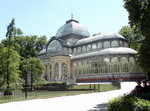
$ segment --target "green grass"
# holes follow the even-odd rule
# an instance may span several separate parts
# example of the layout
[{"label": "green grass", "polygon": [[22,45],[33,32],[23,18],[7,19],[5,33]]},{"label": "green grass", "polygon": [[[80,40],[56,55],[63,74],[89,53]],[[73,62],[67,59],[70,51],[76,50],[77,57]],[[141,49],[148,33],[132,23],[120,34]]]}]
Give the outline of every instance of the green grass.
[{"label": "green grass", "polygon": [[[25,93],[16,93],[10,96],[6,96],[0,95],[0,103],[4,103],[13,101],[17,101],[28,100],[40,98],[50,98],[54,97],[67,96],[73,95],[84,94],[98,92],[100,91],[101,92],[113,90],[119,89],[111,85],[102,84],[102,86],[101,84],[98,88],[98,85],[95,85],[95,91],[94,89],[94,85],[91,85],[91,89],[90,90],[90,85],[79,85],[75,86],[71,89],[70,89],[67,91],[55,91],[37,90],[32,92],[28,92],[27,95],[28,95],[26,99],[25,97]],[[99,88],[101,89],[98,89]]]}]

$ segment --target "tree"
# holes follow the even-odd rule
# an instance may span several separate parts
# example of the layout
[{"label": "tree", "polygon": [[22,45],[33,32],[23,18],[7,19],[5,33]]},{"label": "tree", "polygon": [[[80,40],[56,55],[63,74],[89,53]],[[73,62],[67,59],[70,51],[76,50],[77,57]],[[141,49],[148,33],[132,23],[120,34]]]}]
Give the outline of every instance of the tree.
[{"label": "tree", "polygon": [[23,75],[26,80],[26,86],[28,84],[27,81],[27,77],[28,79],[27,75],[29,74],[31,79],[31,84],[30,85],[32,90],[34,85],[35,86],[41,85],[45,83],[45,80],[46,79],[42,78],[42,76],[44,70],[44,66],[38,58],[32,57],[31,58],[25,59],[22,61],[22,65],[23,63],[22,68],[25,73],[23,74],[25,75]]},{"label": "tree", "polygon": [[[4,95],[11,95],[12,93],[10,89],[12,88],[12,82],[15,83],[18,81],[14,81],[19,79],[18,74],[18,70],[20,57],[17,52],[13,50],[13,41],[16,33],[15,32],[15,26],[14,28],[15,23],[15,19],[12,19],[11,23],[8,25],[7,30],[6,36],[8,40],[7,41],[7,48],[3,48],[2,52],[3,50],[3,52],[1,56],[2,70],[4,83],[6,83],[6,85],[7,89],[5,90]],[[4,60],[6,61],[3,61]]]},{"label": "tree", "polygon": [[[1,78],[0,76],[1,82],[0,87],[5,88],[6,88],[5,93],[4,91],[4,95],[12,94],[12,92],[10,91],[21,88],[22,83],[20,82],[22,81],[20,77],[20,73],[19,68],[20,57],[17,51],[15,51],[11,48],[9,49],[6,47],[5,47],[1,49],[0,58],[0,74]],[[9,60],[8,57],[8,49],[9,51]]]},{"label": "tree", "polygon": [[127,10],[129,13],[129,22],[131,26],[135,26],[145,38],[146,39],[142,40],[141,46],[140,46],[138,54],[138,62],[140,67],[146,72],[147,72],[148,76],[150,77],[150,48],[150,21],[149,23],[150,19],[150,1],[148,0],[124,0],[124,6]]},{"label": "tree", "polygon": [[[24,58],[26,58],[26,59],[30,57],[35,57],[44,47],[45,49],[46,42],[47,44],[47,40],[46,36],[42,36],[38,37],[37,35],[26,36],[22,35],[18,35],[18,32],[17,34],[16,32],[17,36],[15,36],[15,37],[12,44],[13,44],[15,50],[18,51],[19,55]],[[4,39],[1,44],[4,44],[2,45],[7,46],[7,43],[8,39]],[[20,28],[19,30],[21,30]]]},{"label": "tree", "polygon": [[129,46],[130,48],[134,48],[132,49],[138,50],[142,40],[143,40],[144,37],[143,37],[135,27],[125,26],[124,26],[120,29],[119,33],[128,40]]},{"label": "tree", "polygon": [[39,37],[35,35],[31,36],[19,36],[15,37],[15,47],[18,52],[19,52],[20,56],[27,59],[27,58],[31,57],[35,57],[45,46],[47,42],[46,36],[43,36]]}]

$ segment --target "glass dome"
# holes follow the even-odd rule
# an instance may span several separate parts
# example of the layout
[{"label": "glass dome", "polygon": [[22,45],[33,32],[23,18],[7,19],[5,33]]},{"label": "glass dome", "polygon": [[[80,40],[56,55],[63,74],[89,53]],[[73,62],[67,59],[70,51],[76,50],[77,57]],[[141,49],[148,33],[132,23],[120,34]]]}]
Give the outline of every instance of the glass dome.
[{"label": "glass dome", "polygon": [[61,27],[59,29],[56,34],[56,37],[60,38],[64,36],[72,34],[77,35],[84,37],[89,37],[90,35],[88,31],[83,25],[79,24],[79,22],[73,19],[71,19],[65,22],[67,23],[65,24]]}]

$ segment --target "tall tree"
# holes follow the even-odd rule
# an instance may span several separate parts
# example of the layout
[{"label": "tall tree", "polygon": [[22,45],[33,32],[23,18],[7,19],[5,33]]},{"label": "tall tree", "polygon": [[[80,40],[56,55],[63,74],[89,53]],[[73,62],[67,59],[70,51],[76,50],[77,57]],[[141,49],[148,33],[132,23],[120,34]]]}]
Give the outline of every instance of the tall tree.
[{"label": "tall tree", "polygon": [[139,47],[138,58],[138,62],[140,67],[146,72],[147,72],[147,73],[150,79],[150,76],[150,47],[150,21],[149,23],[150,19],[150,1],[148,0],[124,0],[124,6],[127,10],[129,13],[129,22],[131,26],[134,26],[139,29],[141,33],[145,38],[142,42],[140,48]]},{"label": "tall tree", "polygon": [[[15,89],[21,88],[21,83],[22,85],[21,81],[22,81],[20,77],[20,72],[19,67],[20,57],[17,51],[14,51],[13,48],[7,49],[9,48],[5,47],[1,49],[0,58],[0,71],[1,81],[1,85],[0,87],[5,88],[6,88],[5,93],[4,91],[4,95],[8,95],[12,94],[12,90],[17,90]],[[8,57],[8,49],[9,51],[9,60]]]},{"label": "tall tree", "polygon": [[4,95],[11,95],[12,93],[12,88],[17,88],[17,85],[20,78],[19,77],[19,69],[18,71],[19,67],[20,57],[17,51],[14,51],[13,43],[15,36],[16,32],[15,28],[14,24],[15,26],[15,19],[12,19],[11,23],[8,25],[7,29],[6,38],[7,36],[6,48],[4,45],[0,45],[4,47],[1,48],[0,60],[1,66],[0,64],[1,69],[0,71],[1,73],[3,82],[2,82],[1,86],[6,87],[6,89],[4,93]]}]

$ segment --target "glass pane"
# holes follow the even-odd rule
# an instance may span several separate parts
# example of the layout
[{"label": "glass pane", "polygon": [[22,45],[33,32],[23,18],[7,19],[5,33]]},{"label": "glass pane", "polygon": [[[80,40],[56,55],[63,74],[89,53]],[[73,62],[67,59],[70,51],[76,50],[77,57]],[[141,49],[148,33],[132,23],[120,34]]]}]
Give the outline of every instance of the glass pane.
[{"label": "glass pane", "polygon": [[66,79],[67,77],[67,72],[68,74],[67,70],[67,66],[64,62],[62,65],[62,75],[61,79]]},{"label": "glass pane", "polygon": [[104,48],[109,48],[110,46],[110,42],[106,41],[104,43]]},{"label": "glass pane", "polygon": [[92,47],[92,49],[96,49],[97,48],[96,44],[93,44]]},{"label": "glass pane", "polygon": [[130,57],[129,60],[129,62],[135,63],[135,61],[133,57]]},{"label": "glass pane", "polygon": [[57,52],[62,50],[62,47],[59,41],[55,40],[51,42],[48,47],[48,51],[51,52]]},{"label": "glass pane", "polygon": [[78,47],[78,53],[82,52],[81,51],[81,47]]},{"label": "glass pane", "polygon": [[57,62],[54,67],[54,78],[57,80],[59,76],[59,66]]},{"label": "glass pane", "polygon": [[74,48],[73,53],[76,54],[76,48]]},{"label": "glass pane", "polygon": [[98,48],[102,49],[100,48],[102,48],[102,43],[100,41],[98,44]]},{"label": "glass pane", "polygon": [[88,45],[87,47],[87,51],[90,51],[91,49],[91,45]]},{"label": "glass pane", "polygon": [[119,59],[117,57],[113,57],[111,60],[111,63],[119,63]]},{"label": "glass pane", "polygon": [[83,46],[82,49],[83,52],[86,52],[86,46]]},{"label": "glass pane", "polygon": [[123,44],[123,41],[120,41],[120,45],[122,48]]},{"label": "glass pane", "polygon": [[111,47],[118,47],[119,46],[117,41],[115,40],[111,42]]},{"label": "glass pane", "polygon": [[72,50],[73,49],[69,48],[69,54],[72,54]]},{"label": "glass pane", "polygon": [[67,53],[67,48],[63,48],[63,51]]},{"label": "glass pane", "polygon": [[126,57],[122,57],[120,60],[121,63],[128,63],[128,61]]}]

